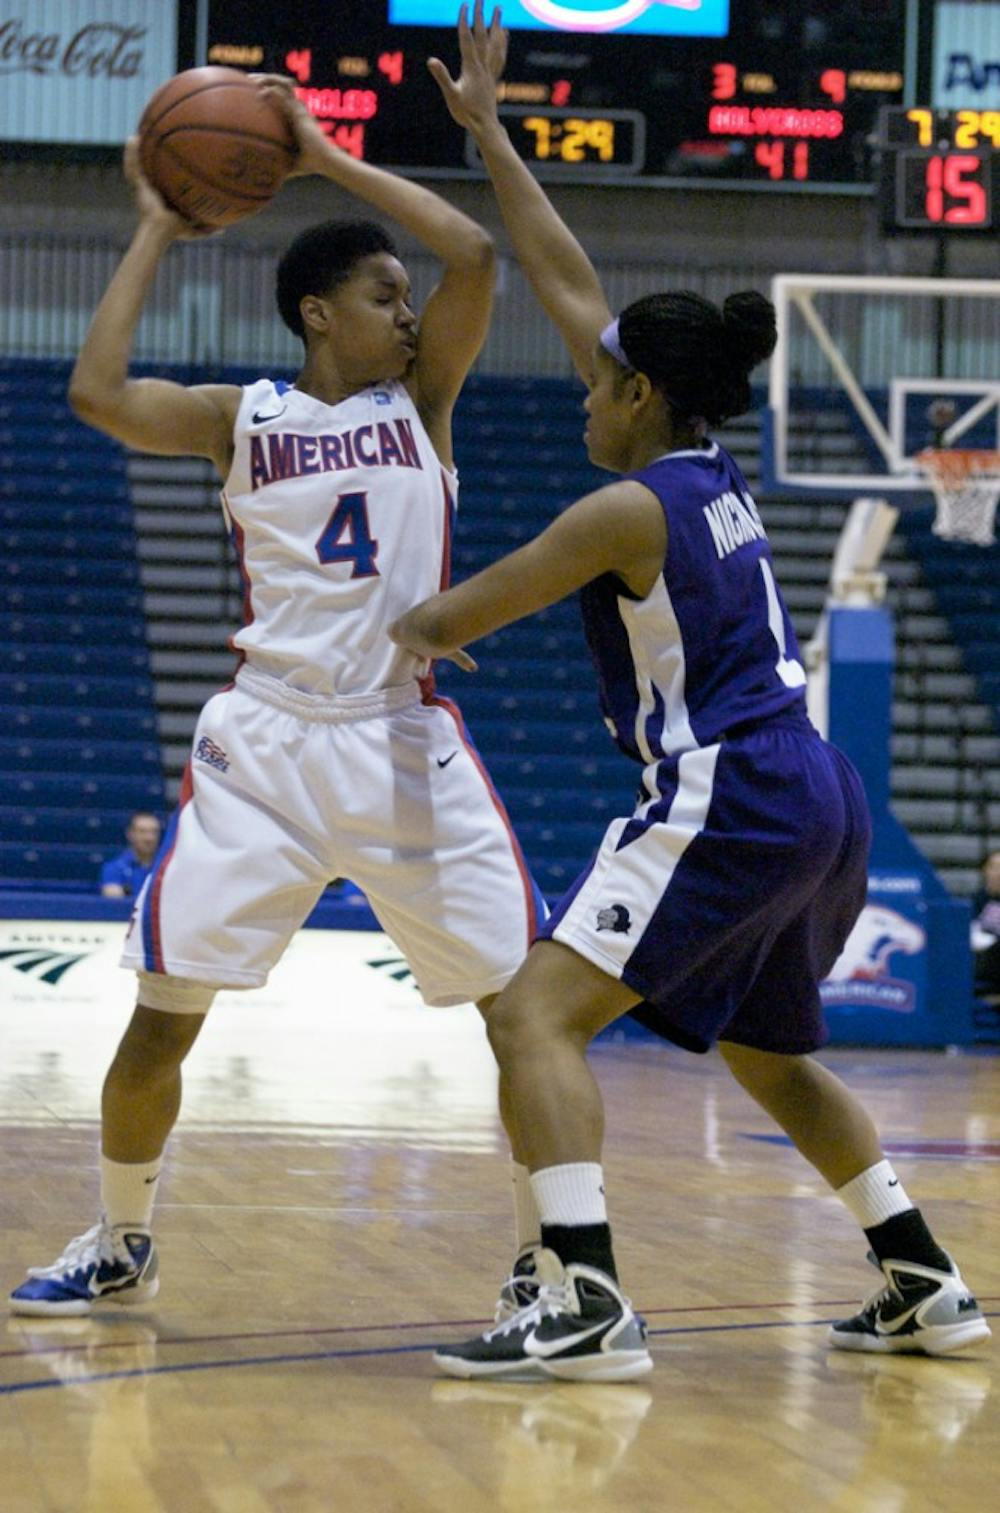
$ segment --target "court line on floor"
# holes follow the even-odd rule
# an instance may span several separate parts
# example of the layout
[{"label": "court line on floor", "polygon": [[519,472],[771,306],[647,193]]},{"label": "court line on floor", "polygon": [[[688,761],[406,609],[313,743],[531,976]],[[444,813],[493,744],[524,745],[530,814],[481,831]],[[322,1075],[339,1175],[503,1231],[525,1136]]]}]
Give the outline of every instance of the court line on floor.
[{"label": "court line on floor", "polygon": [[[291,1353],[243,1358],[223,1358],[201,1362],[180,1363],[79,1376],[67,1381],[58,1378],[0,1384],[0,1396],[10,1396],[28,1392],[100,1384],[106,1382],[214,1370],[234,1369],[252,1366],[301,1364],[311,1362],[399,1356],[430,1351],[434,1346],[406,1344],[381,1347],[299,1353]],[[751,1330],[826,1327],[833,1321],[825,1318],[795,1321],[754,1321],[749,1323],[669,1326],[651,1330],[650,1334],[658,1337],[713,1332],[741,1332]],[[1000,1315],[994,1311],[984,1316],[996,1318]]]},{"label": "court line on floor", "polygon": [[[425,1330],[436,1331],[487,1326],[492,1320],[478,1318],[313,1327],[301,1327],[195,1335],[158,1335],[155,1340],[104,1340],[55,1343],[37,1348],[0,1350],[0,1360],[40,1358],[45,1355],[134,1348],[138,1344],[154,1344],[158,1347],[234,1343],[252,1340],[347,1335]],[[141,1321],[145,1315],[139,1311],[130,1315],[122,1308],[117,1313],[63,1318],[48,1316],[10,1315],[17,1326],[42,1329],[88,1322],[108,1325],[113,1329],[125,1329],[129,1323]],[[741,1312],[803,1308],[808,1305],[787,1301],[777,1302],[735,1303],[640,1309],[644,1317],[725,1312]],[[808,1306],[835,1309],[856,1306],[857,1298],[827,1299]],[[1000,1296],[977,1294],[981,1303],[1000,1302]],[[763,1327],[762,1325],[703,1326],[706,1330],[712,1328]],[[664,1332],[653,1328],[650,1333]]]}]

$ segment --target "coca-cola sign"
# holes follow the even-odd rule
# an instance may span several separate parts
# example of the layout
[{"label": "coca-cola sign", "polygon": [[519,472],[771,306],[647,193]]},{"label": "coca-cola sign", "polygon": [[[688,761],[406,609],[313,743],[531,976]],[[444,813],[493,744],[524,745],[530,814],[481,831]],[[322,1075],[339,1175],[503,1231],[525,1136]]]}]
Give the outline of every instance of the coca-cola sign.
[{"label": "coca-cola sign", "polygon": [[112,21],[96,20],[79,27],[70,35],[33,29],[19,16],[0,21],[0,75],[23,71],[43,75],[86,76],[92,78],[133,78],[142,69],[146,26],[124,25]]},{"label": "coca-cola sign", "polygon": [[134,129],[149,96],[177,70],[177,6],[173,0],[12,0],[0,0],[0,141],[120,145]]}]

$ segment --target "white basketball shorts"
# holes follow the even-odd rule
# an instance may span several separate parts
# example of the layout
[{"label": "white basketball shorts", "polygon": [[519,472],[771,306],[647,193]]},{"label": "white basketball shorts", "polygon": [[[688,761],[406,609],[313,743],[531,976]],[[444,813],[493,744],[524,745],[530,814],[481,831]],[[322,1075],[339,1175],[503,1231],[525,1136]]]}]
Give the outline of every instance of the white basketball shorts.
[{"label": "white basketball shorts", "polygon": [[545,911],[503,807],[453,703],[435,696],[422,699],[418,685],[335,699],[308,695],[244,666],[233,687],[210,698],[200,716],[180,799],[154,868],[137,901],[122,957],[124,967],[228,987],[260,987],[332,878],[347,877],[363,890],[382,926],[406,957],[425,1001],[437,1006],[473,1001],[501,990],[523,960]]}]

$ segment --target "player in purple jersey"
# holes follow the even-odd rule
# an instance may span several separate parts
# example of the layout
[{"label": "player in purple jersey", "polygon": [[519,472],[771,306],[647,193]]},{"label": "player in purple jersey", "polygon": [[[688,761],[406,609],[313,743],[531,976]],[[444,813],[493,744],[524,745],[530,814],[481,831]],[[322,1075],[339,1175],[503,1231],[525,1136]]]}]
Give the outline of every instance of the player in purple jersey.
[{"label": "player in purple jersey", "polygon": [[841,1082],[810,1055],[826,1038],[817,984],[832,967],[865,900],[870,823],[858,777],[841,753],[820,739],[805,715],[803,671],[757,510],[736,465],[705,431],[750,407],[749,372],[774,349],[774,308],[755,292],[731,295],[720,310],[697,295],[669,293],[640,298],[613,320],[594,269],[510,145],[495,113],[494,66],[503,38],[496,23],[487,31],[478,3],[473,32],[461,18],[462,72],[458,82],[432,64],[453,115],[475,134],[519,260],[588,384],[586,444],[591,460],[622,478],[571,505],[536,540],[471,579],[405,614],[389,633],[415,652],[474,666],[463,645],[579,590],[605,718],[622,752],[643,764],[635,812],[612,822],[594,859],[538,934],[526,962],[491,1009],[488,1027],[541,1217],[540,1247],[517,1263],[508,1290],[522,1306],[481,1337],[437,1351],[438,1364],[458,1376],[539,1375],[581,1380],[624,1381],[651,1368],[644,1327],[619,1288],[606,1213],[601,1155],[604,1109],[585,1057],[591,1037],[619,1016],[632,1011],[683,1047],[702,1052],[716,1042],[735,1077],[784,1130],[860,1221],[883,1274],[883,1285],[856,1317],[832,1326],[831,1343],[845,1348],[945,1354],[988,1337],[989,1328],[953,1264],[902,1189],[867,1112]]}]

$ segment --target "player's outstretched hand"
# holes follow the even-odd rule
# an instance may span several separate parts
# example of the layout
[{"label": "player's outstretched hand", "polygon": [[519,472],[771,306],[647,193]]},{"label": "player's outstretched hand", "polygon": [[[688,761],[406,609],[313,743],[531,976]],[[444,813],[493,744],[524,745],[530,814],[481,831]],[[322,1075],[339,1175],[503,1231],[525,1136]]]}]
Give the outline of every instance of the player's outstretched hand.
[{"label": "player's outstretched hand", "polygon": [[298,152],[296,160],[286,177],[291,177],[325,173],[331,161],[331,153],[338,153],[337,149],[295,93],[294,83],[288,76],[275,74],[250,74],[251,78],[265,94],[269,96],[285,115],[295,136]]},{"label": "player's outstretched hand", "polygon": [[461,71],[457,81],[438,58],[429,58],[428,68],[441,90],[449,110],[456,122],[476,135],[497,120],[496,82],[502,75],[506,60],[508,37],[502,26],[500,8],[494,8],[489,26],[485,22],[483,10],[484,0],[475,0],[472,26],[468,25],[468,4],[461,5],[458,25]]},{"label": "player's outstretched hand", "polygon": [[145,176],[141,168],[138,136],[133,135],[127,139],[124,152],[123,166],[126,179],[133,191],[141,220],[156,226],[175,239],[200,239],[215,233],[218,228],[196,226],[169,207],[162,197]]},{"label": "player's outstretched hand", "polygon": [[396,620],[388,629],[390,639],[418,657],[430,660],[450,660],[464,671],[473,672],[478,671],[478,663],[460,647],[445,651],[419,629],[422,607],[418,606]]}]

